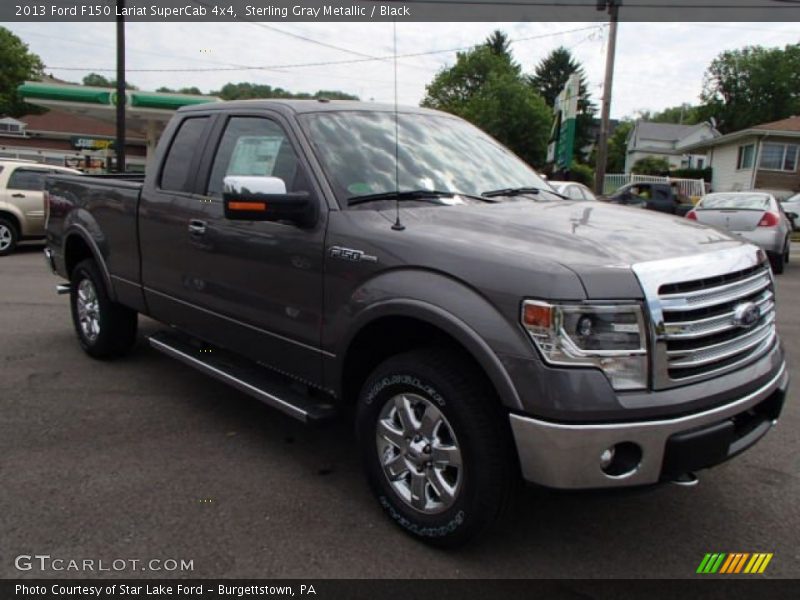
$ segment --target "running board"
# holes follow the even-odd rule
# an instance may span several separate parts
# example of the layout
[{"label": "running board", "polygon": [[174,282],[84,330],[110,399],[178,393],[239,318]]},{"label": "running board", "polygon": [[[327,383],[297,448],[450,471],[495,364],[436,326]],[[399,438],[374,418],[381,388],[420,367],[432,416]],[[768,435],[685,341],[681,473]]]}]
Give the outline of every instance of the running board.
[{"label": "running board", "polygon": [[336,413],[335,406],[331,403],[316,399],[295,389],[298,384],[253,362],[229,352],[204,345],[190,338],[168,332],[159,332],[147,338],[153,348],[227,384],[303,422],[316,422],[333,417]]}]

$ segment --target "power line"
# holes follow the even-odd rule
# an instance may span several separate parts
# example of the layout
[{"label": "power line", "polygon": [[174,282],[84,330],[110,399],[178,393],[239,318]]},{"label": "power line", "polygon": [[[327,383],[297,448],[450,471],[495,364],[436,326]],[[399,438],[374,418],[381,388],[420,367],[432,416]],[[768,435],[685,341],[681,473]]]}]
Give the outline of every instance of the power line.
[{"label": "power line", "polygon": [[[362,63],[377,61],[385,61],[395,59],[392,55],[334,61],[325,61],[276,65],[249,66],[214,68],[162,68],[140,69],[128,69],[128,72],[214,72],[229,71],[282,69],[342,65]],[[509,40],[510,44],[547,38],[572,33],[590,30],[596,30],[604,28],[607,24],[597,24],[591,26],[531,36]],[[482,45],[481,43],[461,47],[403,54],[397,55],[397,58],[411,58],[469,50]],[[114,69],[91,67],[61,67],[49,65],[45,68],[52,70],[108,72]]]}]

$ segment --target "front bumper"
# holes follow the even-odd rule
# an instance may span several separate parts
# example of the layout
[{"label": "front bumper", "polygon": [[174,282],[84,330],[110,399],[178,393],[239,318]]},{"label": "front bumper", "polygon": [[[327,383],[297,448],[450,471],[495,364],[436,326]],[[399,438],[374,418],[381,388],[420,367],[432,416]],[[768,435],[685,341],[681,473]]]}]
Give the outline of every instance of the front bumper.
[{"label": "front bumper", "polygon": [[[524,479],[528,481],[553,488],[572,489],[634,486],[652,484],[673,478],[686,472],[711,466],[729,459],[758,441],[775,423],[779,415],[789,382],[787,366],[783,362],[777,373],[758,389],[736,400],[702,412],[670,419],[624,423],[594,424],[559,424],[512,414],[510,419]],[[601,466],[601,456],[605,450],[616,446],[627,450],[634,449],[633,454],[626,452],[632,463],[619,474],[608,474]]]}]

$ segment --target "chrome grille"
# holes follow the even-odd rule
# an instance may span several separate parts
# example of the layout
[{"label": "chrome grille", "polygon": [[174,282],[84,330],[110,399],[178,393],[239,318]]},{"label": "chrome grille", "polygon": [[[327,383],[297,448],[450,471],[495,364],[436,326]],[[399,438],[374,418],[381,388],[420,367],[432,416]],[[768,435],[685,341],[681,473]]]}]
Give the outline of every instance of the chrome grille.
[{"label": "chrome grille", "polygon": [[[702,375],[708,371],[716,371],[722,367],[740,364],[771,344],[775,336],[775,309],[773,288],[771,275],[766,265],[755,270],[749,269],[729,275],[726,283],[716,284],[691,291],[659,294],[659,298],[663,315],[663,328],[658,337],[665,342],[663,350],[666,357],[667,374],[670,380],[677,381]],[[750,328],[744,328],[734,322],[735,307],[752,301],[759,309],[758,320]],[[676,284],[667,284],[660,289],[669,289]]]},{"label": "chrome grille", "polygon": [[[743,245],[732,249],[704,255],[644,263],[633,266],[644,290],[651,318],[653,384],[656,389],[678,386],[706,379],[739,368],[767,352],[776,342],[774,285],[771,272],[762,252],[752,246]],[[736,308],[752,302],[758,309],[757,318],[746,327],[735,321]]]}]

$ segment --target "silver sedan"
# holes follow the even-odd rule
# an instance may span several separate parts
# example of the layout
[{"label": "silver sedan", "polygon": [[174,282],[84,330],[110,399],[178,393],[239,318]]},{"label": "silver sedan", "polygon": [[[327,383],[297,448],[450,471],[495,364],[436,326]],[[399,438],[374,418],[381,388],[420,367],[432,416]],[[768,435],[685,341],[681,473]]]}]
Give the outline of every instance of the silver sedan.
[{"label": "silver sedan", "polygon": [[776,199],[772,194],[757,192],[728,192],[705,195],[685,217],[704,224],[716,227],[737,235],[762,248],[768,253],[774,273],[783,273],[785,263],[789,260],[792,224]]}]

